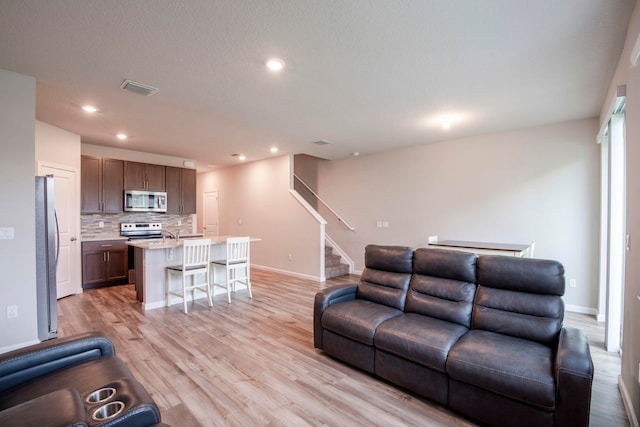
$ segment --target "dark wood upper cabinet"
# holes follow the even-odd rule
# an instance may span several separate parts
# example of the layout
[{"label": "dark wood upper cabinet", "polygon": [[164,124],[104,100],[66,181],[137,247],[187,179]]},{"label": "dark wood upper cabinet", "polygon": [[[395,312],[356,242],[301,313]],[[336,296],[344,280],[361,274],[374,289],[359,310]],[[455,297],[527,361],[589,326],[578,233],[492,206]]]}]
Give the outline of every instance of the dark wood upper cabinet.
[{"label": "dark wood upper cabinet", "polygon": [[179,167],[165,167],[167,199],[167,213],[191,214],[196,212],[196,171],[193,169],[180,168]]},{"label": "dark wood upper cabinet", "polygon": [[83,214],[94,213],[118,213],[123,211],[123,160],[107,159],[89,156],[81,156],[81,211]]},{"label": "dark wood upper cabinet", "polygon": [[124,163],[122,160],[108,159],[102,159],[102,173],[103,211],[109,213],[123,212],[123,196],[124,184],[123,177]]},{"label": "dark wood upper cabinet", "polygon": [[129,190],[165,191],[165,166],[126,161],[124,164],[124,187]]},{"label": "dark wood upper cabinet", "polygon": [[166,191],[165,178],[165,166],[148,164],[146,166],[147,186],[147,190],[152,191]]},{"label": "dark wood upper cabinet", "polygon": [[98,213],[102,212],[102,184],[101,159],[87,156],[81,156],[81,213]]},{"label": "dark wood upper cabinet", "polygon": [[182,199],[183,213],[188,214],[196,214],[196,170],[192,169],[181,169],[182,173]]}]

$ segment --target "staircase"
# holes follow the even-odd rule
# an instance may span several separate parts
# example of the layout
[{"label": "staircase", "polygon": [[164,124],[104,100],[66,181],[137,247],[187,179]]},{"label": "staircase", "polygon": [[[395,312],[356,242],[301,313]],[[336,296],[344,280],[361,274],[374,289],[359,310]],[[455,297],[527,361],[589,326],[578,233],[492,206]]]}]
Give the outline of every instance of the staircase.
[{"label": "staircase", "polygon": [[349,273],[349,265],[347,264],[341,263],[341,256],[333,253],[333,248],[330,246],[325,246],[325,279],[329,279],[344,275]]}]

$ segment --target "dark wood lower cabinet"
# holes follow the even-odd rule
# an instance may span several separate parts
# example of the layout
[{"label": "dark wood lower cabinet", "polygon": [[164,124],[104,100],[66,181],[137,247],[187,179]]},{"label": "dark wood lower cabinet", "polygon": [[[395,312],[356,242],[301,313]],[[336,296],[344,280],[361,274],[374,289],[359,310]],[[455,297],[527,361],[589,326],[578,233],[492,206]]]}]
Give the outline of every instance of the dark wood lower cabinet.
[{"label": "dark wood lower cabinet", "polygon": [[82,242],[82,285],[83,289],[89,289],[128,283],[128,246],[125,241],[115,240],[109,240],[105,241]]}]

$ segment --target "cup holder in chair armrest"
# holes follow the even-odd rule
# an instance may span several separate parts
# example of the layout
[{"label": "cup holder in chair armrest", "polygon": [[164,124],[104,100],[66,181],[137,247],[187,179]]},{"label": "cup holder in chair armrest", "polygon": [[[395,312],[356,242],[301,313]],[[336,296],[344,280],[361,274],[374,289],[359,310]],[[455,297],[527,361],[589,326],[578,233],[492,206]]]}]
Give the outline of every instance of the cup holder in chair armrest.
[{"label": "cup holder in chair armrest", "polygon": [[86,408],[86,412],[90,418],[91,425],[100,425],[107,422],[109,426],[147,426],[156,424],[161,422],[159,409],[144,387],[134,378],[125,378],[108,383],[85,395],[84,400]]},{"label": "cup holder in chair armrest", "polygon": [[85,402],[91,404],[101,403],[110,399],[116,394],[116,389],[112,387],[103,387],[91,393],[86,397]]},{"label": "cup holder in chair armrest", "polygon": [[64,388],[33,399],[1,411],[0,412],[0,425],[4,427],[22,426],[29,425],[72,425],[81,426],[86,425],[86,410],[81,397],[75,389],[69,388]]},{"label": "cup holder in chair armrest", "polygon": [[125,408],[125,404],[120,401],[112,401],[99,407],[93,411],[92,416],[93,421],[101,422],[109,420],[119,415]]}]

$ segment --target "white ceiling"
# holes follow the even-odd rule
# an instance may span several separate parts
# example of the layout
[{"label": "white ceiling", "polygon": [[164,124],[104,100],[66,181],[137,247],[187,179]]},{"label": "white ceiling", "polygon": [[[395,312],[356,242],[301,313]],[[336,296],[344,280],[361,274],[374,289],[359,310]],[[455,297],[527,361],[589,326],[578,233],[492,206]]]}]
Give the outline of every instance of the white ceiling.
[{"label": "white ceiling", "polygon": [[[362,155],[417,144],[597,116],[622,48],[634,0],[182,0],[0,0],[0,68],[36,77],[37,83],[37,119],[81,135],[82,142],[194,159],[201,169],[238,163],[230,154],[244,153],[249,161],[269,157],[269,146],[278,146],[281,153],[305,153],[329,159],[343,158],[356,151]],[[159,88],[159,93],[146,98],[118,88],[126,78]],[[276,75],[265,70],[264,61],[274,55],[287,62],[284,71]],[[434,121],[445,113],[460,119],[447,131]],[[101,110],[90,116],[79,108],[90,102]],[[125,143],[114,138],[118,131],[129,134]],[[330,145],[318,146],[313,141],[328,140]]]}]

